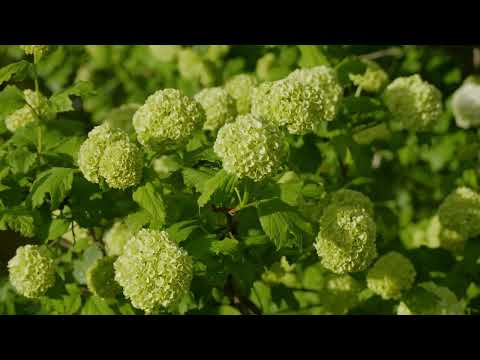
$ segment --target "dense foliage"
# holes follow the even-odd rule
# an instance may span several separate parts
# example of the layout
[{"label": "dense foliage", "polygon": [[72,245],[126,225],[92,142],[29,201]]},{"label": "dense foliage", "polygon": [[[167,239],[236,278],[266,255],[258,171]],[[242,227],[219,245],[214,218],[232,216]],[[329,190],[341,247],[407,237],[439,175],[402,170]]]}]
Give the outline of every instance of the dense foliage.
[{"label": "dense foliage", "polygon": [[0,47],[0,314],[417,314],[477,314],[480,310],[480,205],[479,170],[480,82],[471,57],[473,47],[454,48],[435,46],[271,45],[262,46],[196,45],[110,45],[12,45]]}]

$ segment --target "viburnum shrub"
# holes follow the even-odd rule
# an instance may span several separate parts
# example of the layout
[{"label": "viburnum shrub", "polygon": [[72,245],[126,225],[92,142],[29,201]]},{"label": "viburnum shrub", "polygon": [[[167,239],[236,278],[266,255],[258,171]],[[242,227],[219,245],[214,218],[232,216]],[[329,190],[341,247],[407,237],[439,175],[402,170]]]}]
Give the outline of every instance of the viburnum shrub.
[{"label": "viburnum shrub", "polygon": [[0,45],[0,314],[121,314],[125,315],[192,314],[368,314],[407,315],[480,313],[480,130],[480,82],[474,60],[469,60],[474,47],[329,45],[72,45]]}]

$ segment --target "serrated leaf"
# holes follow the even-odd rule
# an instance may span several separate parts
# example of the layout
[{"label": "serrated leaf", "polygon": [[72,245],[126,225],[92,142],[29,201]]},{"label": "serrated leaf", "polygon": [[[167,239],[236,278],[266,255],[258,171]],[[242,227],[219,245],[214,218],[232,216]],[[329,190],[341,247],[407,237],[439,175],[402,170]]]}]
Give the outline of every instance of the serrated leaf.
[{"label": "serrated leaf", "polygon": [[305,234],[312,235],[312,227],[294,208],[284,203],[278,199],[271,199],[269,200],[258,202],[257,209],[260,223],[267,236],[273,241],[277,249],[277,250],[286,247],[300,247]]},{"label": "serrated leaf", "polygon": [[140,207],[148,213],[150,217],[150,228],[158,229],[165,224],[166,213],[165,206],[161,192],[155,188],[153,184],[150,182],[138,188],[133,194],[133,200],[138,203]]},{"label": "serrated leaf", "polygon": [[81,315],[115,315],[115,313],[112,309],[108,304],[107,301],[97,296],[90,296],[87,300],[81,311]]},{"label": "serrated leaf", "polygon": [[238,182],[238,178],[236,176],[229,174],[223,169],[219,171],[218,170],[217,174],[205,182],[202,193],[198,200],[198,204],[201,208],[210,202],[218,205],[227,205],[231,197]]},{"label": "serrated leaf", "polygon": [[25,148],[18,148],[8,153],[7,158],[7,162],[13,174],[26,174],[37,161],[37,154],[32,152]]},{"label": "serrated leaf", "polygon": [[196,169],[187,168],[182,170],[183,179],[186,186],[195,188],[195,190],[201,193],[206,182],[209,179],[214,175],[214,171],[206,168]]},{"label": "serrated leaf", "polygon": [[60,218],[56,219],[53,219],[49,225],[47,237],[47,240],[52,240],[56,239],[60,237],[67,232],[71,224],[71,221],[66,219]]},{"label": "serrated leaf", "polygon": [[149,214],[146,210],[142,209],[138,211],[130,214],[126,217],[125,222],[128,227],[130,231],[130,232],[135,233],[140,230],[143,226],[149,223],[151,218]]},{"label": "serrated leaf", "polygon": [[238,251],[239,241],[235,239],[231,238],[225,238],[225,239],[217,241],[213,241],[210,246],[210,250],[216,255],[220,255],[231,256],[235,254]]},{"label": "serrated leaf", "polygon": [[72,187],[74,173],[76,169],[56,167],[48,170],[38,175],[32,187],[31,194],[31,203],[33,208],[36,208],[40,206],[45,202],[45,198],[48,193],[50,196],[50,208],[53,210],[58,208],[58,207],[68,194]]},{"label": "serrated leaf", "polygon": [[0,121],[3,121],[6,116],[19,109],[25,105],[25,100],[22,91],[16,87],[12,85],[7,85],[0,93]]},{"label": "serrated leaf", "polygon": [[19,80],[23,80],[30,69],[32,65],[28,61],[21,60],[21,61],[10,64],[0,69],[0,85],[7,81],[12,79]]},{"label": "serrated leaf", "polygon": [[94,95],[93,85],[89,82],[84,81],[80,81],[66,89],[57,92],[50,97],[50,105],[53,111],[57,112],[63,112],[75,110],[72,103],[70,96],[75,95],[75,96],[84,97]]},{"label": "serrated leaf", "polygon": [[297,45],[301,53],[301,57],[299,61],[299,66],[302,68],[309,68],[321,65],[330,65],[328,60],[321,50],[318,45]]},{"label": "serrated leaf", "polygon": [[190,235],[194,231],[199,228],[198,220],[184,220],[186,221],[181,221],[174,224],[170,226],[167,230],[173,240],[174,239],[178,243],[185,241]]}]

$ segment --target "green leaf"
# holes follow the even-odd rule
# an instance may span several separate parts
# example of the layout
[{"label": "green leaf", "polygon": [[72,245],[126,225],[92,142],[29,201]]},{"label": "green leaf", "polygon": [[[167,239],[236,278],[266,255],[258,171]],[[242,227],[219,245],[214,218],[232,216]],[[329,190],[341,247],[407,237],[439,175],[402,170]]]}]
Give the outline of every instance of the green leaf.
[{"label": "green leaf", "polygon": [[21,61],[10,64],[0,69],[0,85],[7,81],[12,80],[19,80],[19,81],[23,80],[32,66],[29,62],[22,60]]},{"label": "green leaf", "polygon": [[210,246],[210,250],[216,255],[220,255],[231,256],[237,253],[239,245],[239,241],[235,239],[231,238],[225,238],[225,239],[218,241],[213,241]]},{"label": "green leaf", "polygon": [[285,247],[301,247],[305,234],[313,235],[313,234],[311,225],[292,207],[278,199],[271,199],[269,200],[258,202],[257,209],[260,223],[267,236],[273,241],[277,249],[278,250]]},{"label": "green leaf", "polygon": [[87,300],[81,311],[81,315],[115,315],[115,313],[105,300],[97,296],[90,296]]},{"label": "green leaf", "polygon": [[199,228],[198,220],[184,220],[186,221],[181,221],[174,224],[169,227],[167,231],[174,240],[178,243],[185,241],[190,236],[192,232]]},{"label": "green leaf", "polygon": [[241,315],[241,312],[237,309],[229,305],[220,305],[218,309],[218,314],[221,315]]},{"label": "green leaf", "polygon": [[207,180],[211,178],[214,174],[213,170],[206,168],[195,169],[187,168],[182,170],[183,179],[186,186],[194,188],[197,191],[201,193],[203,192],[203,188]]},{"label": "green leaf", "polygon": [[198,200],[198,204],[201,208],[210,202],[218,205],[227,205],[231,197],[238,182],[238,178],[236,176],[229,174],[224,170],[222,169],[214,176],[205,182],[204,184],[202,193]]},{"label": "green leaf", "polygon": [[150,228],[158,229],[165,224],[166,213],[165,206],[161,192],[153,186],[155,185],[150,182],[138,188],[133,194],[133,200],[143,209],[149,214],[150,218]]},{"label": "green leaf", "polygon": [[73,177],[75,170],[76,169],[56,167],[48,170],[38,175],[32,187],[31,196],[31,203],[33,208],[36,208],[42,205],[45,201],[45,197],[48,193],[50,196],[50,208],[53,210],[58,208],[58,207],[68,194],[72,187]]},{"label": "green leaf", "polygon": [[0,93],[0,123],[4,124],[3,122],[6,117],[15,111],[19,109],[25,105],[25,100],[22,91],[16,87],[11,85],[7,85]]},{"label": "green leaf", "polygon": [[52,109],[56,112],[65,112],[74,110],[70,96],[75,95],[75,96],[84,97],[96,94],[91,83],[83,81],[80,81],[66,89],[57,92],[50,97],[50,105]]},{"label": "green leaf", "polygon": [[26,174],[32,167],[36,163],[37,159],[37,154],[32,152],[27,149],[22,147],[23,148],[18,148],[8,153],[7,158],[7,162],[13,174]]},{"label": "green leaf", "polygon": [[66,219],[60,218],[56,219],[53,219],[50,223],[48,229],[47,240],[54,240],[60,237],[67,232],[70,226],[71,222],[71,221]]},{"label": "green leaf", "polygon": [[351,85],[351,81],[349,77],[350,74],[364,74],[367,68],[366,64],[359,59],[355,57],[349,57],[344,59],[341,63],[337,65],[336,70],[338,79],[343,86]]},{"label": "green leaf", "polygon": [[299,62],[299,66],[302,68],[309,68],[321,65],[330,65],[328,60],[321,50],[318,45],[298,45],[301,55]]},{"label": "green leaf", "polygon": [[145,210],[142,209],[138,211],[130,214],[126,217],[125,222],[129,229],[132,233],[136,233],[138,231],[145,225],[149,223],[151,218],[150,214]]},{"label": "green leaf", "polygon": [[35,230],[35,213],[31,210],[23,206],[17,206],[8,209],[0,210],[0,229],[5,230],[9,228],[14,231],[17,232],[26,237],[33,237]]}]

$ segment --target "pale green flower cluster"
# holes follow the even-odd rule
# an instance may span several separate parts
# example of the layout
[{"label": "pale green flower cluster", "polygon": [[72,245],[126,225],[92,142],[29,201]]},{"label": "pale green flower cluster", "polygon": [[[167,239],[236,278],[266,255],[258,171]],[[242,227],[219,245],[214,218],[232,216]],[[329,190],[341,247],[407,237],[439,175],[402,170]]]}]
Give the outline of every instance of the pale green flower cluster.
[{"label": "pale green flower cluster", "polygon": [[360,192],[352,190],[346,189],[341,189],[331,194],[331,202],[335,203],[339,205],[352,206],[356,206],[364,208],[371,217],[375,216],[374,215],[374,206],[371,200],[366,196]]},{"label": "pale green flower cluster", "polygon": [[388,82],[389,78],[388,75],[379,65],[372,61],[364,60],[364,62],[367,67],[363,74],[349,74],[350,79],[356,86],[361,87],[362,90],[373,93],[380,91]]},{"label": "pale green flower cluster", "polygon": [[16,255],[8,261],[9,277],[11,283],[18,293],[28,298],[38,298],[45,294],[47,290],[53,286],[55,282],[55,270],[53,260],[42,252],[40,247],[35,245],[25,245],[17,248]]},{"label": "pale green flower cluster", "polygon": [[219,130],[216,141],[214,145],[214,151],[222,160],[224,169],[229,173],[233,174],[240,178],[248,177],[256,181],[260,181],[276,173],[279,169],[286,154],[286,149],[282,132],[276,127],[250,114],[237,117],[235,122],[226,124]]},{"label": "pale green flower cluster", "polygon": [[334,273],[341,274],[357,272],[366,270],[377,256],[376,245],[376,225],[371,215],[367,209],[361,206],[331,203],[324,211],[320,221],[320,229],[314,245],[323,266]]},{"label": "pale green flower cluster", "polygon": [[133,123],[139,142],[145,146],[151,146],[160,145],[167,142],[180,143],[185,141],[190,138],[195,129],[196,129],[204,123],[205,115],[201,105],[194,100],[183,94],[180,90],[174,89],[164,89],[156,92],[147,98],[146,102],[136,112],[133,117]]},{"label": "pale green flower cluster", "polygon": [[431,243],[439,244],[437,245],[455,254],[463,252],[467,237],[454,230],[447,228],[443,226],[439,219],[439,215],[435,215],[437,216],[432,217],[427,229],[426,234]]},{"label": "pale green flower cluster", "polygon": [[272,82],[264,82],[254,89],[252,95],[252,113],[262,117],[279,126],[286,126],[289,132],[293,134],[304,134],[315,131],[322,121],[332,121],[336,116],[343,92],[334,72],[331,68],[324,66],[319,66],[311,69],[299,69],[294,71],[284,79]]},{"label": "pale green flower cluster", "polygon": [[177,303],[188,293],[193,275],[192,260],[186,251],[178,246],[169,236],[168,232],[142,229],[133,237],[125,245],[123,254],[118,257],[114,264],[115,274],[115,279],[122,287],[125,296],[131,300],[133,306],[150,313],[160,306],[168,307]]},{"label": "pale green flower cluster", "polygon": [[235,100],[230,96],[226,90],[220,87],[214,87],[212,88],[206,88],[199,92],[194,98],[202,107],[204,109],[206,120],[203,126],[204,131],[205,130],[215,131],[227,123],[234,121],[237,113]]},{"label": "pale green flower cluster", "polygon": [[238,114],[243,115],[249,113],[251,108],[252,97],[252,93],[253,89],[257,86],[257,80],[255,76],[251,74],[240,74],[234,76],[227,81],[225,85],[225,89],[236,102],[237,110]]},{"label": "pale green flower cluster", "polygon": [[55,113],[50,110],[47,98],[42,95],[31,90],[28,89],[23,91],[26,103],[23,107],[13,112],[5,120],[5,125],[9,131],[14,132],[18,129],[38,120],[50,120],[55,117]]},{"label": "pale green flower cluster", "polygon": [[105,247],[106,253],[110,256],[118,256],[122,254],[124,247],[127,242],[133,235],[127,225],[122,221],[116,221],[111,228],[104,233],[103,240]]},{"label": "pale green flower cluster", "polygon": [[425,282],[420,284],[402,300],[397,309],[397,315],[463,315],[465,310],[464,304],[457,299],[456,295],[447,288],[436,284],[432,282]]},{"label": "pale green flower cluster", "polygon": [[388,85],[384,93],[384,101],[392,116],[392,126],[397,130],[403,129],[420,132],[421,131],[429,131],[437,123],[443,111],[442,98],[442,94],[436,87],[421,79],[420,75],[414,75],[407,77],[401,77],[396,79]]},{"label": "pale green flower cluster", "polygon": [[137,185],[140,181],[142,177],[143,165],[143,152],[135,143],[131,141],[127,133],[119,129],[114,129],[107,123],[96,127],[88,134],[88,138],[81,146],[79,152],[78,161],[79,167],[86,179],[94,183],[99,183],[102,178],[111,188],[122,189]]},{"label": "pale green flower cluster", "polygon": [[182,46],[180,45],[149,45],[150,52],[151,52],[154,57],[158,60],[162,62],[172,62],[176,60],[180,51],[182,50]]},{"label": "pale green flower cluster", "polygon": [[452,97],[451,105],[455,120],[458,127],[466,129],[480,126],[480,83],[472,81],[466,81],[460,88],[456,90]]},{"label": "pale green flower cluster", "polygon": [[37,58],[39,59],[49,51],[49,45],[20,45],[20,48],[28,55],[33,55]]},{"label": "pale green flower cluster", "polygon": [[97,259],[88,269],[85,275],[88,289],[97,296],[103,298],[114,298],[121,290],[120,286],[115,280],[115,273],[113,265],[117,257],[109,256]]},{"label": "pale green flower cluster", "polygon": [[460,187],[446,197],[440,206],[438,212],[439,219],[443,227],[457,232],[466,238],[470,238],[480,235],[480,194],[469,188],[465,187]]},{"label": "pale green flower cluster", "polygon": [[202,56],[190,48],[186,48],[181,50],[178,54],[178,70],[181,76],[186,79],[193,80],[198,80],[204,86],[210,86],[214,83],[215,79],[214,74],[211,68],[208,63],[203,60]]},{"label": "pale green flower cluster", "polygon": [[320,298],[327,314],[340,315],[346,314],[350,310],[359,304],[359,295],[362,289],[360,283],[351,276],[347,274],[343,275],[331,275],[327,276],[325,286],[320,293]]},{"label": "pale green flower cluster", "polygon": [[394,299],[399,299],[403,292],[410,290],[415,280],[416,272],[414,267],[410,260],[398,252],[392,251],[380,257],[368,272],[367,277],[367,285],[373,292],[379,295],[385,300]]}]

